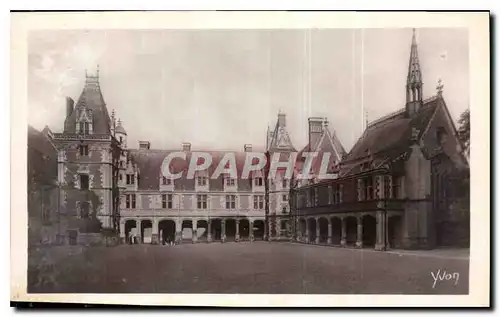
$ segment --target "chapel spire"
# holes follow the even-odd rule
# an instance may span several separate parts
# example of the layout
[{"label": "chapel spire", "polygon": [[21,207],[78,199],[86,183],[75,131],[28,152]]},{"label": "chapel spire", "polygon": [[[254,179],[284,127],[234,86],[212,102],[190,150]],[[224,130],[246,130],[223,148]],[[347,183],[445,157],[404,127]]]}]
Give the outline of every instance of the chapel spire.
[{"label": "chapel spire", "polygon": [[418,54],[418,47],[416,39],[415,29],[413,29],[413,33],[411,47],[408,70],[406,86],[406,108],[409,115],[411,115],[419,110],[422,103],[422,94],[423,86],[421,70]]}]

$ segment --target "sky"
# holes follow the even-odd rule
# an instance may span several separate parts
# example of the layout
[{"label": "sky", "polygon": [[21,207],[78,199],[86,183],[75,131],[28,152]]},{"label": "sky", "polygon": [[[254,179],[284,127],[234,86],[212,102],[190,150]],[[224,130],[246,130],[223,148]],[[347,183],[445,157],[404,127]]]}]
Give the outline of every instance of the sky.
[{"label": "sky", "polygon": [[[139,139],[150,141],[153,149],[180,149],[183,142],[190,142],[193,149],[243,150],[244,144],[252,144],[254,149],[264,149],[267,126],[274,127],[279,110],[286,114],[287,128],[294,146],[300,150],[307,142],[307,117],[328,117],[330,130],[334,131],[347,150],[351,148],[362,133],[367,120],[372,121],[404,107],[406,81],[412,33],[410,28],[394,29],[339,29],[213,30],[54,30],[31,31],[28,40],[28,123],[40,130],[47,124],[53,132],[62,132],[65,115],[65,96],[77,100],[83,88],[86,70],[93,75],[98,65],[102,93],[110,113],[114,108],[128,134],[128,148],[137,148]],[[469,106],[469,53],[467,29],[431,29],[421,28],[416,30],[418,49],[424,84],[424,98],[435,96],[438,78],[444,83],[443,95],[455,122]]]}]

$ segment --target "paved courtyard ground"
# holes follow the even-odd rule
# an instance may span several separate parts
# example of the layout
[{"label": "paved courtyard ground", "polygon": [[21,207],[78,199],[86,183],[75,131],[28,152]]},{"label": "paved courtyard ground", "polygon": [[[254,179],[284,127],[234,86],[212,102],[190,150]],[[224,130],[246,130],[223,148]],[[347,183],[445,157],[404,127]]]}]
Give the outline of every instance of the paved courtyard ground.
[{"label": "paved courtyard ground", "polygon": [[[49,249],[48,252],[57,253],[59,258],[50,260],[53,265],[46,265],[43,273],[32,264],[28,276],[28,293],[56,292],[93,293],[235,293],[320,294],[468,294],[469,257],[464,252],[450,256],[445,252],[432,251],[428,252],[381,252],[370,250],[359,250],[287,243],[247,242],[241,243],[185,244],[174,246],[146,245],[125,245],[114,247],[94,247],[72,252],[59,251]],[[446,276],[454,278],[434,281],[439,272],[441,277]],[[39,279],[42,274],[50,275],[49,279]],[[448,274],[459,273],[454,275],[443,275],[444,271]]]}]

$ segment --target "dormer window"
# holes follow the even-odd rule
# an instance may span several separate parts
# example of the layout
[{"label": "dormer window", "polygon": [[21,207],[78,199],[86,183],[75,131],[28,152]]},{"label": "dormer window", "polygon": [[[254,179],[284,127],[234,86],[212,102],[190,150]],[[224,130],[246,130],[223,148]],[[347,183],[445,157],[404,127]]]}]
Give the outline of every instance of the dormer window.
[{"label": "dormer window", "polygon": [[131,185],[135,184],[135,175],[133,174],[127,174],[126,177],[126,183],[127,185]]},{"label": "dormer window", "polygon": [[254,180],[254,185],[257,186],[262,186],[263,184],[263,178],[261,177],[256,177]]},{"label": "dormer window", "polygon": [[227,177],[226,180],[226,186],[235,186],[235,179],[230,177]]},{"label": "dormer window", "polygon": [[162,185],[170,185],[172,184],[172,180],[171,179],[164,176],[162,178]]},{"label": "dormer window", "polygon": [[207,177],[205,176],[197,176],[197,185],[200,186],[206,186],[207,184]]},{"label": "dormer window", "polygon": [[80,111],[80,115],[77,120],[76,127],[77,133],[82,134],[91,134],[93,129],[92,126],[92,111],[87,109],[84,106]]},{"label": "dormer window", "polygon": [[447,134],[446,130],[442,127],[439,127],[436,132],[436,138],[439,145],[443,145],[444,144],[446,140]]}]

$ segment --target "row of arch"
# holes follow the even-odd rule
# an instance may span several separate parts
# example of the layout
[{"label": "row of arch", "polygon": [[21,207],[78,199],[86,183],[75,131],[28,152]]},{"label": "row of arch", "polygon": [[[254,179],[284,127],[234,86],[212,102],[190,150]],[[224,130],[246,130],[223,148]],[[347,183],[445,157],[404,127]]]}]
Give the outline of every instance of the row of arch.
[{"label": "row of arch", "polygon": [[157,228],[153,228],[153,221],[149,219],[129,219],[125,221],[124,230],[124,235],[128,243],[158,243],[163,244],[171,242],[203,242],[222,241],[263,240],[265,228],[264,221],[259,219],[251,221],[246,218],[239,219],[227,218],[217,218],[208,220],[203,219],[197,220],[187,219],[181,220],[180,225],[173,219],[165,219],[158,221]]},{"label": "row of arch", "polygon": [[[298,240],[309,243],[338,245],[376,247],[377,239],[377,220],[372,214],[366,214],[361,216],[334,217],[302,218],[298,219],[297,236]],[[401,245],[402,235],[402,217],[399,215],[392,215],[387,220],[387,231],[384,243],[396,248]]]}]

